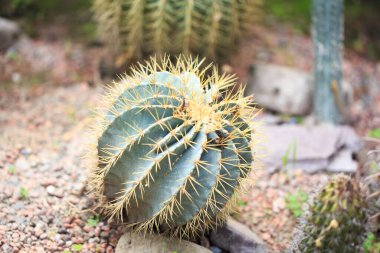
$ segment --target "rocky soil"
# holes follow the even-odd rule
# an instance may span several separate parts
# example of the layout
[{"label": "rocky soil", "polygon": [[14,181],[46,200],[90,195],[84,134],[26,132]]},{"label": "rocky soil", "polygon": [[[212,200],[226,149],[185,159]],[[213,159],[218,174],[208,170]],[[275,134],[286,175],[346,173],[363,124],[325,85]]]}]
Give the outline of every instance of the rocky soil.
[{"label": "rocky soil", "polygon": [[88,209],[91,204],[85,194],[86,190],[85,180],[86,174],[86,169],[83,164],[84,145],[85,141],[84,128],[88,121],[90,113],[89,108],[93,107],[99,89],[91,89],[85,84],[80,84],[69,87],[52,89],[44,87],[34,89],[1,93],[0,112],[0,210],[0,252],[105,252],[109,253],[113,251],[119,237],[119,229],[105,221],[101,221],[92,213]]}]

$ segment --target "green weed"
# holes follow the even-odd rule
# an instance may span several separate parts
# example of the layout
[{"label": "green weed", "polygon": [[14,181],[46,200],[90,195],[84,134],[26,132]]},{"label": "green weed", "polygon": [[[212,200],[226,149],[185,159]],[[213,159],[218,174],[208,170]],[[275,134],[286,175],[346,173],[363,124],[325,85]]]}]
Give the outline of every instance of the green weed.
[{"label": "green weed", "polygon": [[87,223],[86,224],[91,227],[94,227],[98,225],[99,221],[99,216],[91,216],[91,217],[87,219]]},{"label": "green weed", "polygon": [[83,247],[83,244],[73,244],[72,247],[73,250],[76,251],[81,251]]},{"label": "green weed", "polygon": [[12,175],[16,173],[16,167],[13,165],[9,165],[7,169],[8,174],[11,174]]},{"label": "green weed", "polygon": [[301,190],[298,190],[294,193],[289,193],[285,198],[286,208],[290,210],[292,214],[296,217],[300,217],[303,213],[303,207],[302,209],[303,204],[307,201],[309,197],[307,193]]},{"label": "green weed", "polygon": [[247,202],[243,200],[239,199],[239,201],[238,199],[236,203],[238,207],[239,205],[241,207],[242,206],[246,206],[247,204]]},{"label": "green weed", "polygon": [[370,164],[370,170],[374,173],[379,171],[380,170],[379,166],[376,162],[372,161]]},{"label": "green weed", "polygon": [[292,153],[292,161],[293,165],[294,165],[296,161],[297,149],[297,143],[295,139],[287,148],[284,155],[281,157],[282,161],[282,164],[283,168],[286,168],[288,164],[289,160],[290,153]]},{"label": "green weed", "polygon": [[29,197],[29,193],[27,189],[23,187],[22,186],[19,190],[19,195],[21,198],[22,199],[27,199]]},{"label": "green weed", "polygon": [[368,133],[367,135],[372,138],[376,138],[380,139],[380,128],[373,128],[375,129],[371,129]]},{"label": "green weed", "polygon": [[367,237],[363,243],[364,252],[367,253],[380,253],[380,242],[375,242],[375,235],[373,233],[369,233],[367,236]]}]

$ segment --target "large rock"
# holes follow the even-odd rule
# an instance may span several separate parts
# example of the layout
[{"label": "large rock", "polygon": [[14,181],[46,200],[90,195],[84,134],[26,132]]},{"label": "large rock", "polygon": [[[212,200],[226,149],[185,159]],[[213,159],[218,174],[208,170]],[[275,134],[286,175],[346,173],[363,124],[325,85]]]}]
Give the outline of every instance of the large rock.
[{"label": "large rock", "polygon": [[159,235],[152,235],[148,234],[144,236],[133,232],[127,232],[120,238],[115,250],[115,253],[170,253],[174,252],[183,253],[212,253],[211,251],[201,246],[191,242],[185,240],[181,240],[174,238],[169,238]]},{"label": "large rock", "polygon": [[325,124],[315,126],[297,125],[267,125],[263,131],[266,139],[262,147],[264,154],[263,161],[268,169],[272,172],[285,166],[289,168],[291,167],[304,170],[305,172],[312,173],[322,170],[333,172],[355,172],[358,166],[356,161],[352,158],[358,153],[361,144],[360,139],[356,134],[353,129],[347,126],[336,126]]},{"label": "large rock", "polygon": [[249,228],[238,222],[232,219],[228,219],[225,225],[210,233],[210,242],[220,248],[231,253],[266,253],[267,249],[263,241],[253,232]]},{"label": "large rock", "polygon": [[[311,74],[297,69],[273,64],[257,63],[251,65],[250,69],[249,78],[245,94],[248,95],[254,94],[255,101],[262,107],[277,112],[293,115],[306,115],[311,112],[313,101],[313,78]],[[352,87],[346,80],[342,80],[342,98],[345,103],[352,103],[353,97],[353,92]]]},{"label": "large rock", "polygon": [[306,115],[311,111],[312,101],[312,81],[311,77],[308,73],[295,69],[287,67],[270,64],[255,64],[251,66],[249,81],[246,88],[246,95],[254,94],[255,101],[262,107],[278,112],[295,115]]},{"label": "large rock", "polygon": [[14,44],[17,41],[21,34],[21,31],[18,25],[15,23],[6,19],[0,17],[0,51],[4,51]]}]

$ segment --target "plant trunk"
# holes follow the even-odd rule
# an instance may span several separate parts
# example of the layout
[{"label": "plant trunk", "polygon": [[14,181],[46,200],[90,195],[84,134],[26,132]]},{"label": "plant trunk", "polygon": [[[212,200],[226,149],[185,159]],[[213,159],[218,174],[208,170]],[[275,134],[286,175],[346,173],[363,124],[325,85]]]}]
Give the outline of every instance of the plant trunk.
[{"label": "plant trunk", "polygon": [[343,116],[344,104],[342,98],[342,89],[341,85],[342,79],[342,66],[343,36],[343,10],[344,0],[313,0],[312,13],[312,30],[314,50],[314,113],[319,121],[335,123],[336,124],[343,121]]}]

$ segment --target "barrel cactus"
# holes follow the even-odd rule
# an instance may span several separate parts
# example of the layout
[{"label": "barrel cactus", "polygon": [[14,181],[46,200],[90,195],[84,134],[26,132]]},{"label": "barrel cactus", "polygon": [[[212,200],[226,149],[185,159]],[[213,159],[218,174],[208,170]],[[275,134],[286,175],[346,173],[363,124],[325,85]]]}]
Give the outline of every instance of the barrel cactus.
[{"label": "barrel cactus", "polygon": [[260,0],[190,0],[186,1],[168,0],[126,0],[122,1],[106,0],[94,0],[93,4],[94,16],[98,24],[98,32],[115,56],[119,65],[140,59],[146,55],[168,53],[193,53],[215,59],[219,56],[226,56],[241,38],[246,37],[250,32],[252,24],[258,19]]},{"label": "barrel cactus", "polygon": [[361,247],[366,234],[367,219],[365,198],[360,185],[354,179],[341,175],[330,180],[315,197],[310,207],[309,213],[302,219],[300,231],[290,251],[292,253],[321,253],[325,252],[346,253],[353,253],[360,252]]},{"label": "barrel cactus", "polygon": [[131,76],[126,76],[112,87],[105,97],[105,105],[102,109],[95,130],[95,140],[91,149],[94,158],[89,180],[89,184],[93,194],[97,199],[102,199],[102,211],[107,216],[127,223],[138,231],[150,232],[159,231],[182,237],[195,237],[207,229],[221,223],[234,205],[235,194],[241,189],[250,170],[253,159],[252,149],[253,145],[251,119],[255,110],[249,97],[243,97],[243,88],[233,93],[228,91],[235,81],[234,76],[218,75],[217,69],[213,67],[213,74],[206,77],[205,73],[211,67],[201,68],[202,61],[179,57],[175,66],[165,57],[159,65],[155,59],[133,70]]}]

